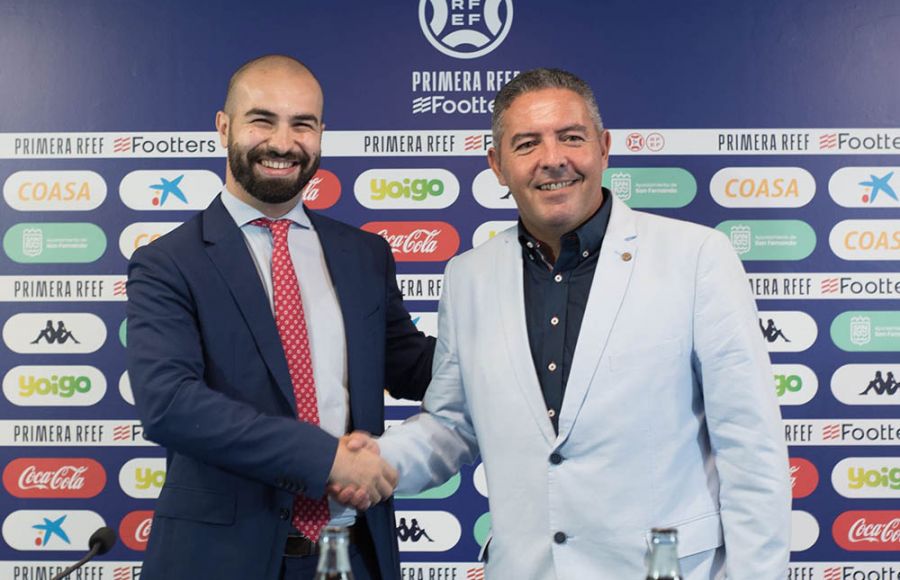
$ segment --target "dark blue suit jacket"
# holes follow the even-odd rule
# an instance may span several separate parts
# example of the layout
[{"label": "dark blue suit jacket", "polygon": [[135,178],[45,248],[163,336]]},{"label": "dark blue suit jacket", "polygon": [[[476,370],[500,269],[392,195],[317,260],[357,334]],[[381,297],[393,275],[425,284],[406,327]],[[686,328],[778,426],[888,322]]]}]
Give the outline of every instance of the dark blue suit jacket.
[{"label": "dark blue suit jacket", "polygon": [[[195,580],[203,578],[254,580],[277,579],[289,523],[293,496],[300,491],[315,497],[323,495],[338,441],[317,427],[298,421],[288,369],[267,297],[244,238],[218,197],[211,206],[174,231],[134,253],[129,268],[127,317],[129,375],[146,437],[167,448],[167,478],[157,503],[142,576],[146,580]],[[434,341],[417,331],[404,307],[395,279],[395,265],[388,244],[381,238],[308,211],[318,235],[339,300],[346,332],[351,428],[381,434],[384,425],[383,390],[386,386],[395,397],[421,399],[430,378]],[[364,520],[372,535],[382,576],[387,580],[399,576],[392,503],[385,502],[367,510]]]}]

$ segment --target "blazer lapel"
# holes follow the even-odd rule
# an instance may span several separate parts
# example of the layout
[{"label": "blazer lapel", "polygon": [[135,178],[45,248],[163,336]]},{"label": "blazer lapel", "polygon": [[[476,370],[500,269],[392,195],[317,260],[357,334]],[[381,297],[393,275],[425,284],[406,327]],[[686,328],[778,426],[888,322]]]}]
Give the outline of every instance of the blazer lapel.
[{"label": "blazer lapel", "polygon": [[252,334],[264,361],[292,412],[296,416],[296,406],[287,363],[270,305],[242,233],[222,203],[220,194],[203,213],[203,236],[208,256],[228,286],[245,322]]},{"label": "blazer lapel", "polygon": [[532,360],[525,315],[522,252],[517,240],[516,228],[512,228],[505,233],[496,253],[494,270],[497,274],[498,289],[494,294],[498,300],[498,309],[501,317],[502,333],[507,351],[507,358],[512,368],[516,383],[525,402],[545,439],[552,445],[556,436],[547,413],[539,381]]},{"label": "blazer lapel", "polygon": [[638,258],[637,246],[638,242],[633,211],[616,197],[612,196],[613,207],[607,232],[601,248],[572,363],[560,416],[558,443],[564,441],[569,434],[592,384],[594,374],[607,346],[611,331],[627,291],[635,263]]}]

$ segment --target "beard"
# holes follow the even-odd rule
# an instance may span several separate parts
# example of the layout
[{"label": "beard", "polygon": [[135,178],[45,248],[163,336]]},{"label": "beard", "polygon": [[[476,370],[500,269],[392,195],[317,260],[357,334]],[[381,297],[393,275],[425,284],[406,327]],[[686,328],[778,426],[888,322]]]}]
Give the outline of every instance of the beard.
[{"label": "beard", "polygon": [[[291,200],[299,194],[318,170],[320,162],[320,154],[310,157],[305,151],[282,153],[259,145],[251,150],[245,150],[229,140],[228,149],[228,163],[235,180],[253,197],[262,202],[270,204],[280,204]],[[296,178],[259,177],[254,170],[255,165],[263,159],[283,161],[298,165],[301,169]]]}]

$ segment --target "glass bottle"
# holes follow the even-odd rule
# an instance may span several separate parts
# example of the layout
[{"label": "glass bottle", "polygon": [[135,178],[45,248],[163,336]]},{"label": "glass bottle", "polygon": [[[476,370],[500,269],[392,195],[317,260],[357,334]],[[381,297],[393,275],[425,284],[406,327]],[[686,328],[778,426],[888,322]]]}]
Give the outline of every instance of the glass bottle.
[{"label": "glass bottle", "polygon": [[349,531],[343,527],[329,526],[324,528],[321,534],[319,544],[320,554],[316,571],[315,580],[353,580],[349,552]]},{"label": "glass bottle", "polygon": [[673,528],[655,528],[651,530],[649,563],[646,576],[647,580],[683,580],[678,562],[677,547],[677,530]]}]

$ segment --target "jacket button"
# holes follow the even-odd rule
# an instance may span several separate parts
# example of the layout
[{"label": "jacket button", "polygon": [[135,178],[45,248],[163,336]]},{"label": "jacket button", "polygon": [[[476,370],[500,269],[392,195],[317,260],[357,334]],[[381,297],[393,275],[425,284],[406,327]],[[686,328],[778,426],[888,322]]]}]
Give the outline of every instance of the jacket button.
[{"label": "jacket button", "polygon": [[288,520],[290,517],[290,512],[291,511],[286,508],[281,508],[279,511],[279,516],[281,520]]},{"label": "jacket button", "polygon": [[563,532],[559,531],[554,534],[553,538],[555,543],[560,544],[564,544],[567,540],[567,535]]},{"label": "jacket button", "polygon": [[550,455],[550,462],[555,465],[558,465],[563,462],[563,458],[561,454],[555,452]]}]

